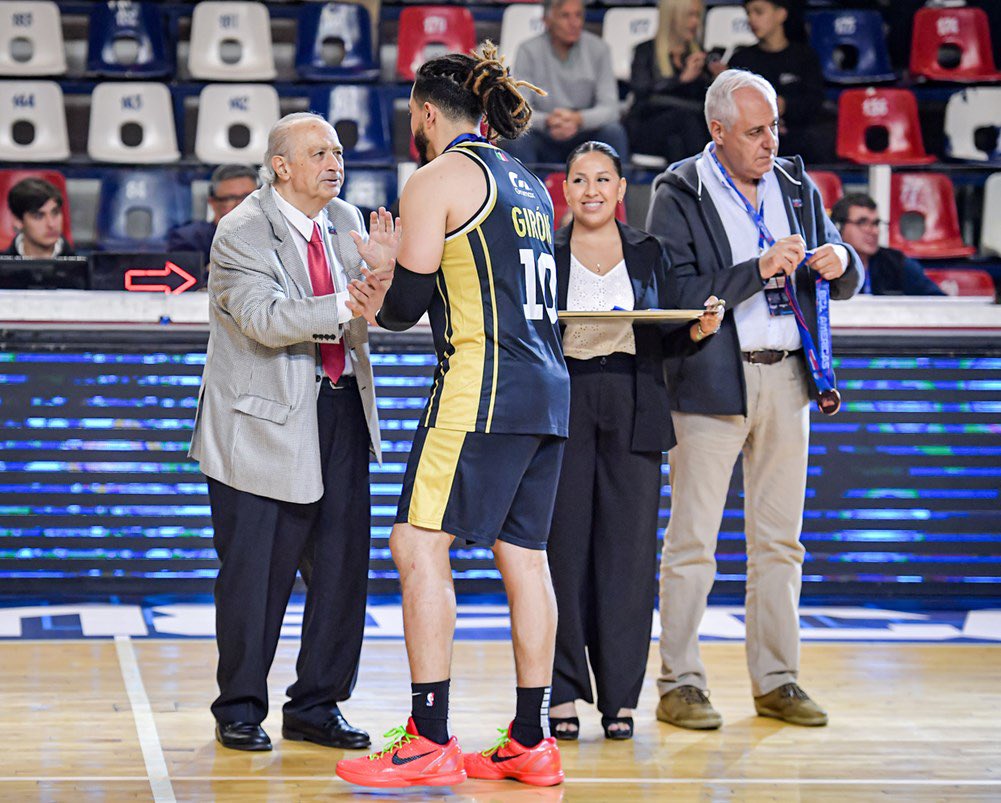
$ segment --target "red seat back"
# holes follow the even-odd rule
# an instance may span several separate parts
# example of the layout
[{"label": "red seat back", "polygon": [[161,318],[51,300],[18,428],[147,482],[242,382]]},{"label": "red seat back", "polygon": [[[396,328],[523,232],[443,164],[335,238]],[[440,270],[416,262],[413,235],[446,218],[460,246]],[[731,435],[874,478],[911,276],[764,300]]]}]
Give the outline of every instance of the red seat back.
[{"label": "red seat back", "polygon": [[[554,229],[560,229],[563,219],[569,211],[563,190],[563,183],[566,178],[566,173],[561,171],[548,174],[545,180],[545,185],[552,199],[554,210]],[[616,219],[623,223],[627,222],[626,212],[624,202],[619,202],[616,208]]]},{"label": "red seat back", "polygon": [[456,6],[411,6],[403,9],[400,14],[398,36],[398,53],[396,71],[398,79],[414,81],[416,71],[425,60],[424,50],[427,45],[440,45],[452,52],[468,53],[476,46],[476,38],[473,17],[469,8]]},{"label": "red seat back", "polygon": [[920,8],[914,16],[910,62],[911,75],[937,80],[971,82],[1001,80],[994,63],[988,18],[983,9],[972,7],[955,8]]},{"label": "red seat back", "polygon": [[12,186],[27,178],[32,177],[44,179],[55,186],[63,197],[63,236],[67,243],[72,244],[71,219],[66,181],[63,175],[57,171],[45,170],[30,170],[12,169],[10,170],[0,170],[0,250],[6,250],[16,235],[14,220],[7,203],[7,196]]},{"label": "red seat back", "polygon": [[[935,158],[925,153],[915,97],[908,89],[868,89],[845,90],[839,97],[837,152],[840,157],[864,164],[886,164],[907,165],[931,163]],[[885,135],[885,149],[874,140],[882,140]],[[867,134],[871,137],[867,145]],[[878,130],[885,129],[885,134]]]},{"label": "red seat back", "polygon": [[944,292],[948,295],[957,296],[973,296],[994,298],[996,292],[994,282],[991,276],[987,271],[974,269],[930,269],[925,271],[926,276],[930,279]]},{"label": "red seat back", "polygon": [[[913,257],[936,258],[962,257],[972,255],[976,249],[965,245],[961,236],[952,183],[947,175],[938,173],[894,173],[891,178],[890,223],[890,246],[898,249]],[[904,215],[917,215],[923,218],[924,230],[919,239],[908,239],[903,236],[901,225]]]},{"label": "red seat back", "polygon": [[841,179],[836,173],[827,171],[811,171],[808,172],[810,177],[818,187],[824,204],[825,209],[829,214],[835,203],[844,195]]}]

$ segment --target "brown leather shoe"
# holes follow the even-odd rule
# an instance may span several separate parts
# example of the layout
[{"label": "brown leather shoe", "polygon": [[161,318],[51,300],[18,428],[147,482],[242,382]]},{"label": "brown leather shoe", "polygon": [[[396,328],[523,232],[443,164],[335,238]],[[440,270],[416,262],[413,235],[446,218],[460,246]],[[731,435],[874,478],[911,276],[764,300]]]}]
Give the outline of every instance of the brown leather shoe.
[{"label": "brown leather shoe", "polygon": [[697,687],[690,685],[683,685],[672,690],[661,697],[656,713],[657,720],[683,728],[700,730],[720,728],[722,722],[721,715],[710,704],[707,694]]},{"label": "brown leather shoe", "polygon": [[796,683],[787,683],[764,695],[754,698],[755,707],[758,715],[782,720],[789,723],[804,726],[822,726],[828,723],[827,713],[818,705]]}]

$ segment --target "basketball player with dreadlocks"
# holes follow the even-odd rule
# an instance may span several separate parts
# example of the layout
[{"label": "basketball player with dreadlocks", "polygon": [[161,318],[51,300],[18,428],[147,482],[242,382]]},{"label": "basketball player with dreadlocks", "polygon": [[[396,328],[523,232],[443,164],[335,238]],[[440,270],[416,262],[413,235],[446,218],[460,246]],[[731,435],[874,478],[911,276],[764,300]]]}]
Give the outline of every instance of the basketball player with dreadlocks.
[{"label": "basketball player with dreadlocks", "polygon": [[[429,60],[418,70],[409,103],[411,127],[423,164],[407,182],[400,200],[403,234],[391,286],[371,273],[352,285],[353,310],[388,330],[403,331],[429,313],[438,361],[429,400],[414,439],[390,545],[401,579],[405,636],[412,682],[412,715],[406,726],[385,734],[391,741],[380,754],[337,763],[337,775],[354,784],[382,787],[458,784],[466,778],[513,779],[536,785],[558,785],[564,777],[555,740],[547,732],[557,610],[545,552],[569,415],[569,380],[557,329],[552,203],[541,181],[520,163],[479,134],[484,117],[491,135],[512,139],[527,129],[531,113],[518,88],[539,89],[512,79],[488,41],[477,55],[451,54]],[[492,749],[463,755],[448,727],[449,682],[456,607],[448,550],[454,539],[492,549],[509,601],[517,680],[516,716]]]}]

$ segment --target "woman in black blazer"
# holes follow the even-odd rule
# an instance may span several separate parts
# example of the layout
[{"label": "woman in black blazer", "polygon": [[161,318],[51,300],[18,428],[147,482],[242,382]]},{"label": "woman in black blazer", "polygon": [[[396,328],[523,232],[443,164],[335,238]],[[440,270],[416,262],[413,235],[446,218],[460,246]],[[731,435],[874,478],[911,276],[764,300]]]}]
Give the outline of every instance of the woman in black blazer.
[{"label": "woman in black blazer", "polygon": [[[548,555],[559,612],[551,703],[550,724],[557,739],[576,739],[580,731],[574,700],[593,702],[588,665],[593,669],[605,736],[621,740],[632,736],[632,711],[637,703],[648,657],[655,590],[656,536],[663,453],[675,444],[663,367],[663,357],[695,352],[700,341],[717,331],[723,315],[714,297],[706,303],[713,308],[692,324],[669,325],[566,321],[562,326],[564,351],[571,378],[570,428],[548,544]],[[559,310],[660,309],[678,306],[666,249],[657,238],[615,221],[615,211],[627,188],[617,153],[605,143],[585,142],[569,156],[564,191],[575,221],[555,234]]]}]

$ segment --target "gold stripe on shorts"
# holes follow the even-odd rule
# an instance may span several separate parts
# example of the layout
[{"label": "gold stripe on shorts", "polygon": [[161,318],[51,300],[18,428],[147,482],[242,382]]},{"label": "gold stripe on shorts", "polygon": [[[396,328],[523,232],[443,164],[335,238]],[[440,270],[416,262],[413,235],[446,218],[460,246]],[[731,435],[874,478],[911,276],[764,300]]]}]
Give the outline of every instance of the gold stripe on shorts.
[{"label": "gold stripe on shorts", "polygon": [[435,530],[441,530],[444,517],[466,433],[461,431],[436,428],[429,428],[421,452],[411,495],[408,522],[413,525]]}]

